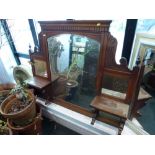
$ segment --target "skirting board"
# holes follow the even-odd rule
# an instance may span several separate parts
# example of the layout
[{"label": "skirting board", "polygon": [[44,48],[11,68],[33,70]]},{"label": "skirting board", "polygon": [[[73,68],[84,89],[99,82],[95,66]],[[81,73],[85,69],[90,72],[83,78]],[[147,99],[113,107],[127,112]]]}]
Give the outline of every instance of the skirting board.
[{"label": "skirting board", "polygon": [[41,99],[42,98],[37,98],[37,102],[41,107],[43,115],[48,118],[70,129],[80,134],[85,135],[117,135],[118,133],[118,128],[96,120],[94,125],[90,125],[91,121],[92,118],[86,116],[63,107],[54,103],[53,103],[46,105],[45,104],[45,100]]}]

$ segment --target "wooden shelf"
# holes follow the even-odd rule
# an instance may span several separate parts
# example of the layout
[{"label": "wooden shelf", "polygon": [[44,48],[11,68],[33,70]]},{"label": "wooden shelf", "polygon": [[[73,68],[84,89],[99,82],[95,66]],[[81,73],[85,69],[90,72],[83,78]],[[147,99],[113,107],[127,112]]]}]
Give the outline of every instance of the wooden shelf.
[{"label": "wooden shelf", "polygon": [[123,118],[127,118],[129,109],[129,105],[116,101],[112,99],[107,98],[102,96],[96,96],[92,102],[90,106],[97,109],[102,111],[105,112],[118,116],[122,117]]},{"label": "wooden shelf", "polygon": [[41,89],[40,90],[46,87],[51,84],[51,81],[38,77],[34,77],[26,81],[28,85],[37,89]]}]

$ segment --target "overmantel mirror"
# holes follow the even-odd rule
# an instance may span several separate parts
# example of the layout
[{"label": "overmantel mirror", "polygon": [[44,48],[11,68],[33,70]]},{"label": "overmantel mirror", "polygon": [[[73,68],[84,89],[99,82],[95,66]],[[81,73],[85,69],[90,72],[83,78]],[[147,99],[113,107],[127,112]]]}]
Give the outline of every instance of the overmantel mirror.
[{"label": "overmantel mirror", "polygon": [[[115,56],[116,49],[117,43],[116,39],[112,37],[109,31],[110,23],[113,22],[109,20],[89,21],[83,21],[69,20],[67,21],[40,21],[41,31],[39,35],[39,48],[35,48],[34,52],[30,52],[30,56],[32,63],[33,73],[35,77],[41,77],[51,82],[53,87],[51,89],[52,93],[51,100],[55,103],[60,104],[66,107],[84,114],[90,116],[91,116],[90,108],[90,104],[93,98],[99,93],[102,86],[101,80],[102,70],[104,64],[105,54],[107,50],[109,53],[109,57]],[[114,61],[109,59],[108,59],[110,61]]]},{"label": "overmantel mirror", "polygon": [[74,34],[59,34],[61,35],[52,36],[47,39],[48,47],[49,60],[51,75],[51,80],[55,81],[53,84],[54,90],[53,95],[54,93],[54,98],[60,98],[70,102],[76,105],[77,105],[81,106],[85,108],[89,108],[89,104],[90,102],[93,98],[96,92],[95,93],[96,87],[95,89],[96,80],[97,66],[99,57],[100,49],[100,43],[97,41],[88,37],[80,35]]}]

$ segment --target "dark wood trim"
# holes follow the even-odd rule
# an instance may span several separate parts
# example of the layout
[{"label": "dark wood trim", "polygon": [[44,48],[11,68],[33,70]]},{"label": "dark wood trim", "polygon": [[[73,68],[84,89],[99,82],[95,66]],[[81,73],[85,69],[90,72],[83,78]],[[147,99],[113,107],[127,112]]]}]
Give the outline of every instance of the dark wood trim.
[{"label": "dark wood trim", "polygon": [[[53,103],[57,104],[66,108],[74,111],[89,117],[92,117],[93,113],[90,111],[77,105],[75,105],[71,103],[61,99],[55,99],[50,101],[54,102]],[[109,118],[104,118],[99,116],[95,119],[97,120],[108,124],[112,125],[116,127],[119,127],[120,125],[120,123],[113,120]]]},{"label": "dark wood trim", "polygon": [[110,69],[105,67],[104,72],[106,72],[106,74],[110,75],[114,75],[118,77],[123,77],[121,76],[126,77],[130,76],[134,73],[130,72],[120,71],[122,70],[118,71],[115,70],[110,68]]},{"label": "dark wood trim", "polygon": [[37,46],[38,48],[39,44],[38,42],[36,30],[34,24],[33,19],[28,19],[29,24],[32,35],[35,46]]},{"label": "dark wood trim", "polygon": [[73,35],[70,36],[70,40],[69,53],[69,65],[71,65],[72,61],[72,52],[73,40]]},{"label": "dark wood trim", "polygon": [[28,54],[20,53],[19,52],[15,54],[17,55],[17,56],[22,58],[29,59],[30,59],[30,56]]},{"label": "dark wood trim", "polygon": [[53,31],[60,31],[58,32],[62,31],[67,32],[67,31],[69,32],[73,31],[74,32],[91,32],[98,33],[105,32],[109,30],[110,23],[113,21],[109,20],[90,20],[92,21],[88,20],[77,20],[79,21],[74,20],[71,20],[67,21],[39,21],[39,22],[41,26],[42,31],[46,32]]}]

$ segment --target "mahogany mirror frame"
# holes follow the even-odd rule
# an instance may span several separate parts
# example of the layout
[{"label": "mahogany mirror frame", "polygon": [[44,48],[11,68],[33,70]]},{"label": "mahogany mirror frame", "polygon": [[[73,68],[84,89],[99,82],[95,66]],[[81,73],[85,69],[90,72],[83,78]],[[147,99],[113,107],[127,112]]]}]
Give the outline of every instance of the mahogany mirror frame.
[{"label": "mahogany mirror frame", "polygon": [[[111,53],[112,51],[112,54],[115,58],[115,54],[117,45],[117,40],[110,34],[109,30],[110,24],[113,21],[109,20],[68,20],[66,21],[39,21],[39,23],[41,27],[41,31],[38,36],[39,40],[39,47],[34,47],[34,51],[30,50],[30,59],[32,63],[32,67],[33,75],[37,77],[39,77],[35,72],[35,69],[33,64],[35,59],[45,61],[47,69],[47,77],[40,77],[44,79],[45,79],[49,81],[52,81],[52,77],[49,62],[48,48],[48,44],[47,39],[50,37],[62,34],[74,34],[88,37],[97,41],[100,43],[100,51],[97,70],[96,87],[96,91],[98,95],[100,91],[102,86],[101,75],[102,69],[104,65],[104,61],[103,63],[104,57],[107,49],[107,47]],[[92,116],[92,112],[86,109],[68,102],[61,99],[56,99],[58,100],[53,100],[51,101],[62,106],[90,117]],[[106,123],[111,124],[117,127],[119,126],[119,121],[118,123],[112,120],[113,119],[108,119],[101,117],[99,117],[96,119]]]}]

